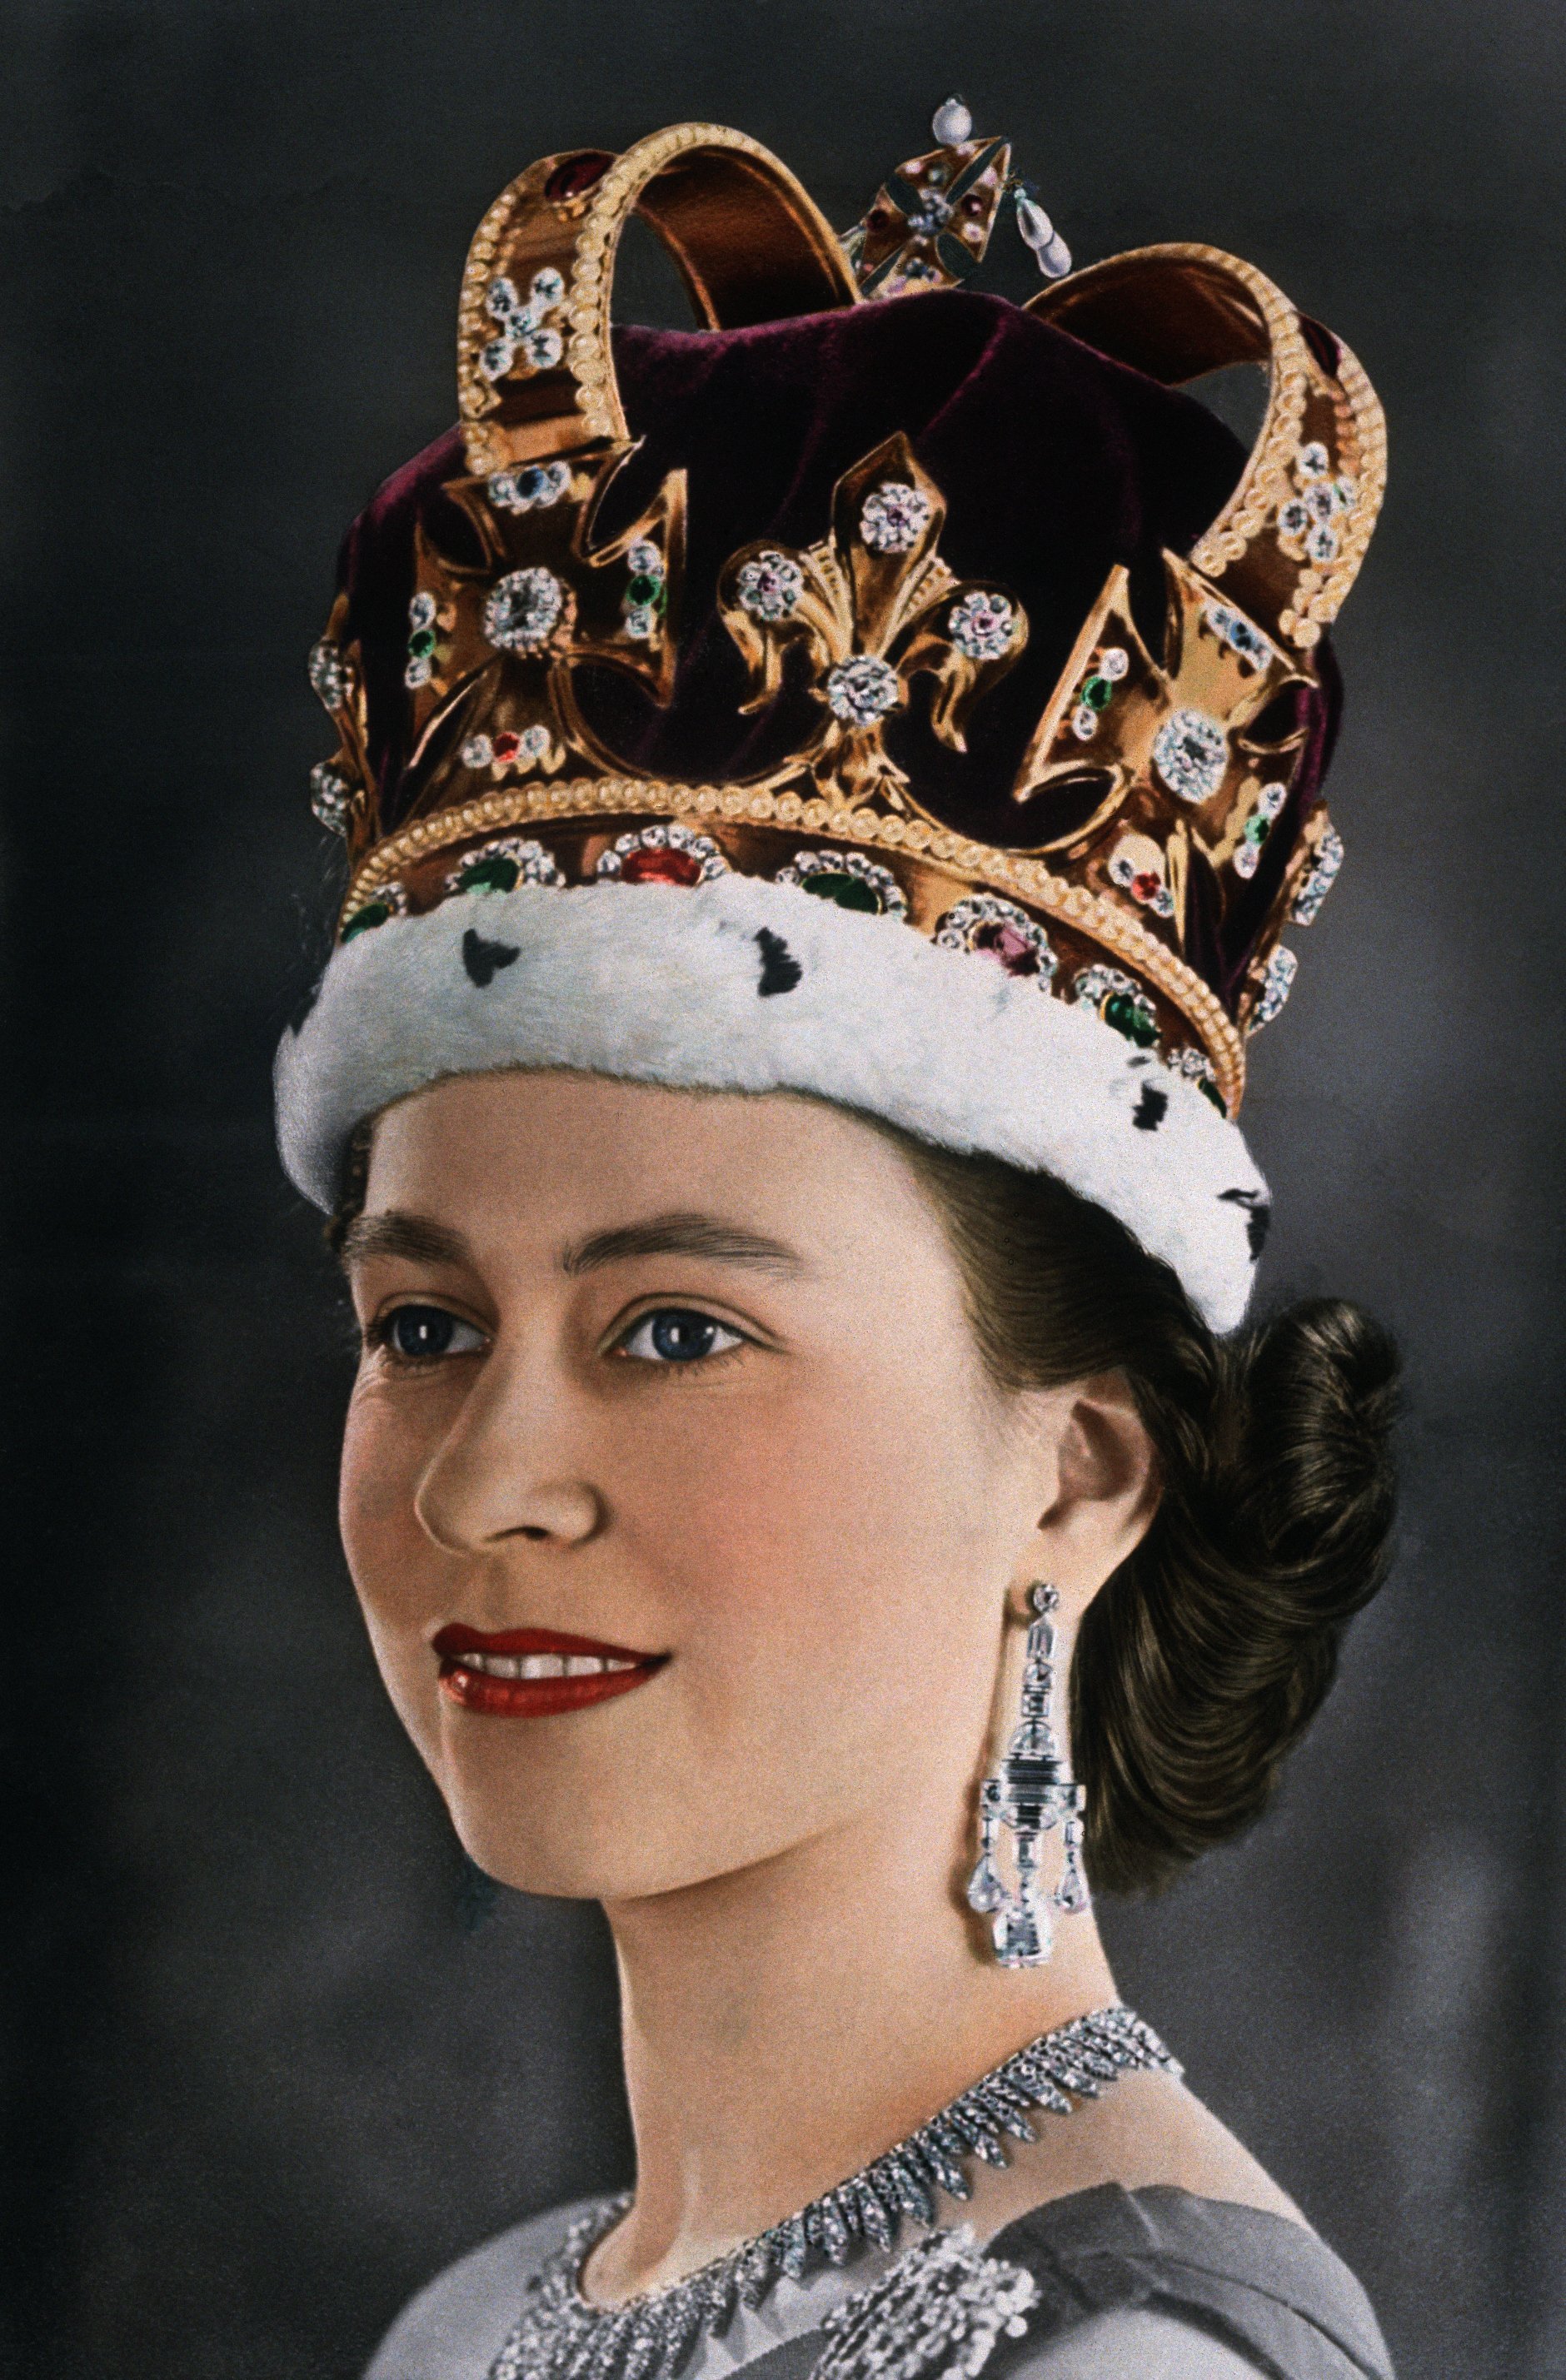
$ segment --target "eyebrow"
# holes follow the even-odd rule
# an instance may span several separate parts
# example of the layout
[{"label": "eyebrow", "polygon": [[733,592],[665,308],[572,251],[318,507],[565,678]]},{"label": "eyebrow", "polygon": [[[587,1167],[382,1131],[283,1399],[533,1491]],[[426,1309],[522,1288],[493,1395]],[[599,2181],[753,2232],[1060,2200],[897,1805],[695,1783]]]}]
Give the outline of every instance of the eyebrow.
[{"label": "eyebrow", "polygon": [[[562,1250],[558,1268],[570,1278],[638,1257],[673,1255],[731,1263],[781,1275],[795,1275],[805,1269],[798,1253],[782,1243],[699,1212],[676,1211],[593,1233]],[[471,1253],[462,1234],[432,1220],[396,1209],[356,1217],[345,1232],[340,1257],[345,1269],[380,1257],[419,1263],[471,1265]]]},{"label": "eyebrow", "polygon": [[675,1255],[735,1264],[781,1275],[795,1275],[805,1269],[798,1253],[780,1242],[702,1213],[675,1211],[590,1235],[561,1252],[560,1267],[570,1277],[635,1257]]},{"label": "eyebrow", "polygon": [[401,1258],[412,1262],[460,1265],[471,1261],[469,1247],[461,1234],[431,1220],[396,1210],[356,1216],[344,1234],[339,1258],[345,1269],[379,1257]]}]

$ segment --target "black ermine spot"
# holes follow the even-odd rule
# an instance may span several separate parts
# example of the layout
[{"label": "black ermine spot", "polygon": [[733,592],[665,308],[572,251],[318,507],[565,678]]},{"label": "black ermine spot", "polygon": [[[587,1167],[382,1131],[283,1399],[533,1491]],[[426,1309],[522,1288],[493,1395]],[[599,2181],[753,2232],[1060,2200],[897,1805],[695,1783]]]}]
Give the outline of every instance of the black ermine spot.
[{"label": "black ermine spot", "polygon": [[767,997],[787,992],[797,987],[802,978],[802,968],[791,953],[785,940],[771,929],[764,928],[756,931],[754,940],[762,953],[762,968],[757,989],[759,997]]},{"label": "black ermine spot", "polygon": [[1164,1119],[1168,1104],[1168,1090],[1149,1081],[1144,1083],[1132,1119],[1135,1129],[1151,1132],[1156,1129]]},{"label": "black ermine spot", "polygon": [[1217,1194],[1221,1202],[1234,1204],[1245,1209],[1248,1242],[1253,1261],[1259,1259],[1266,1241],[1272,1216],[1271,1201],[1266,1194],[1247,1188],[1235,1188]]},{"label": "black ermine spot", "polygon": [[470,928],[464,934],[461,947],[463,965],[470,978],[478,988],[487,988],[497,970],[512,964],[520,956],[520,947],[484,940],[475,929]]}]

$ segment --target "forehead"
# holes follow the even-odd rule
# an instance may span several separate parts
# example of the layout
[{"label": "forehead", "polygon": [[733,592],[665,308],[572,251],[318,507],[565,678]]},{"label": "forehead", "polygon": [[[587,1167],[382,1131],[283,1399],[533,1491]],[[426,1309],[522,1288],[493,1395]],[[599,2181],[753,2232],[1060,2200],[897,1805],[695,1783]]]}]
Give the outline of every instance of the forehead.
[{"label": "forehead", "polygon": [[364,1204],[367,1214],[395,1208],[448,1224],[478,1245],[501,1233],[512,1245],[558,1240],[666,1211],[702,1211],[786,1238],[802,1252],[833,1249],[842,1257],[911,1240],[945,1245],[938,1224],[898,1150],[880,1130],[826,1102],[785,1093],[704,1093],[557,1072],[510,1071],[452,1078],[388,1109],[374,1127]]}]

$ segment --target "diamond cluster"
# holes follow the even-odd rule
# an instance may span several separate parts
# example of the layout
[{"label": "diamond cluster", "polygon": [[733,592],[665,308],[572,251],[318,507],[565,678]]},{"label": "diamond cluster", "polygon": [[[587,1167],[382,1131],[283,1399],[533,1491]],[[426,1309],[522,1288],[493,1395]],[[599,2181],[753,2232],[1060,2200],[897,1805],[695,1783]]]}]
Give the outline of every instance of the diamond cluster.
[{"label": "diamond cluster", "polygon": [[1037,2040],[992,2070],[907,2138],[804,2209],[679,2282],[614,2306],[593,2306],[583,2298],[579,2280],[589,2252],[628,2211],[630,2197],[611,2198],[580,2219],[530,2282],[524,2311],[491,2367],[491,2380],[673,2380],[703,2334],[721,2335],[738,2306],[759,2307],[781,2274],[796,2279],[819,2264],[845,2265],[859,2247],[891,2248],[905,2217],[933,2227],[940,2193],[963,2201],[973,2194],[963,2164],[973,2155],[994,2167],[1007,2165],[1006,2136],[1026,2142],[1036,2139],[1030,2110],[1071,2114],[1073,2097],[1095,2097],[1126,2072],[1149,2070],[1179,2075],[1180,2066],[1153,2031],[1122,2004],[1084,2015]]},{"label": "diamond cluster", "polygon": [[546,267],[534,273],[526,299],[522,298],[511,278],[502,273],[490,280],[483,304],[496,332],[479,353],[479,370],[493,382],[512,373],[520,357],[532,372],[558,366],[565,353],[561,331],[546,320],[565,300],[566,285],[557,269]]}]

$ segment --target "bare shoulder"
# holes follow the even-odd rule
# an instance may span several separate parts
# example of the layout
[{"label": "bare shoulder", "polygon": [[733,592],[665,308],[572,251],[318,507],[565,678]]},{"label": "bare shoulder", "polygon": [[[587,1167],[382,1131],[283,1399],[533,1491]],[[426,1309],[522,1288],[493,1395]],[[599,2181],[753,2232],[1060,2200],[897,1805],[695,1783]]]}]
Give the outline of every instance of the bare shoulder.
[{"label": "bare shoulder", "polygon": [[975,2192],[973,2220],[986,2236],[1042,2202],[1113,2182],[1129,2191],[1163,2185],[1278,2216],[1309,2229],[1305,2216],[1241,2142],[1182,2082],[1156,2071],[1125,2075],[1101,2099],[1079,2105],[1070,2118],[1038,2119],[1036,2143],[1020,2147],[1007,2170],[985,2170]]},{"label": "bare shoulder", "polygon": [[593,2202],[577,2201],[529,2218],[477,2247],[443,2269],[407,2303],[386,2334],[366,2371],[363,2380],[483,2380],[520,2312],[524,2284],[532,2272],[560,2244],[570,2223]]}]

